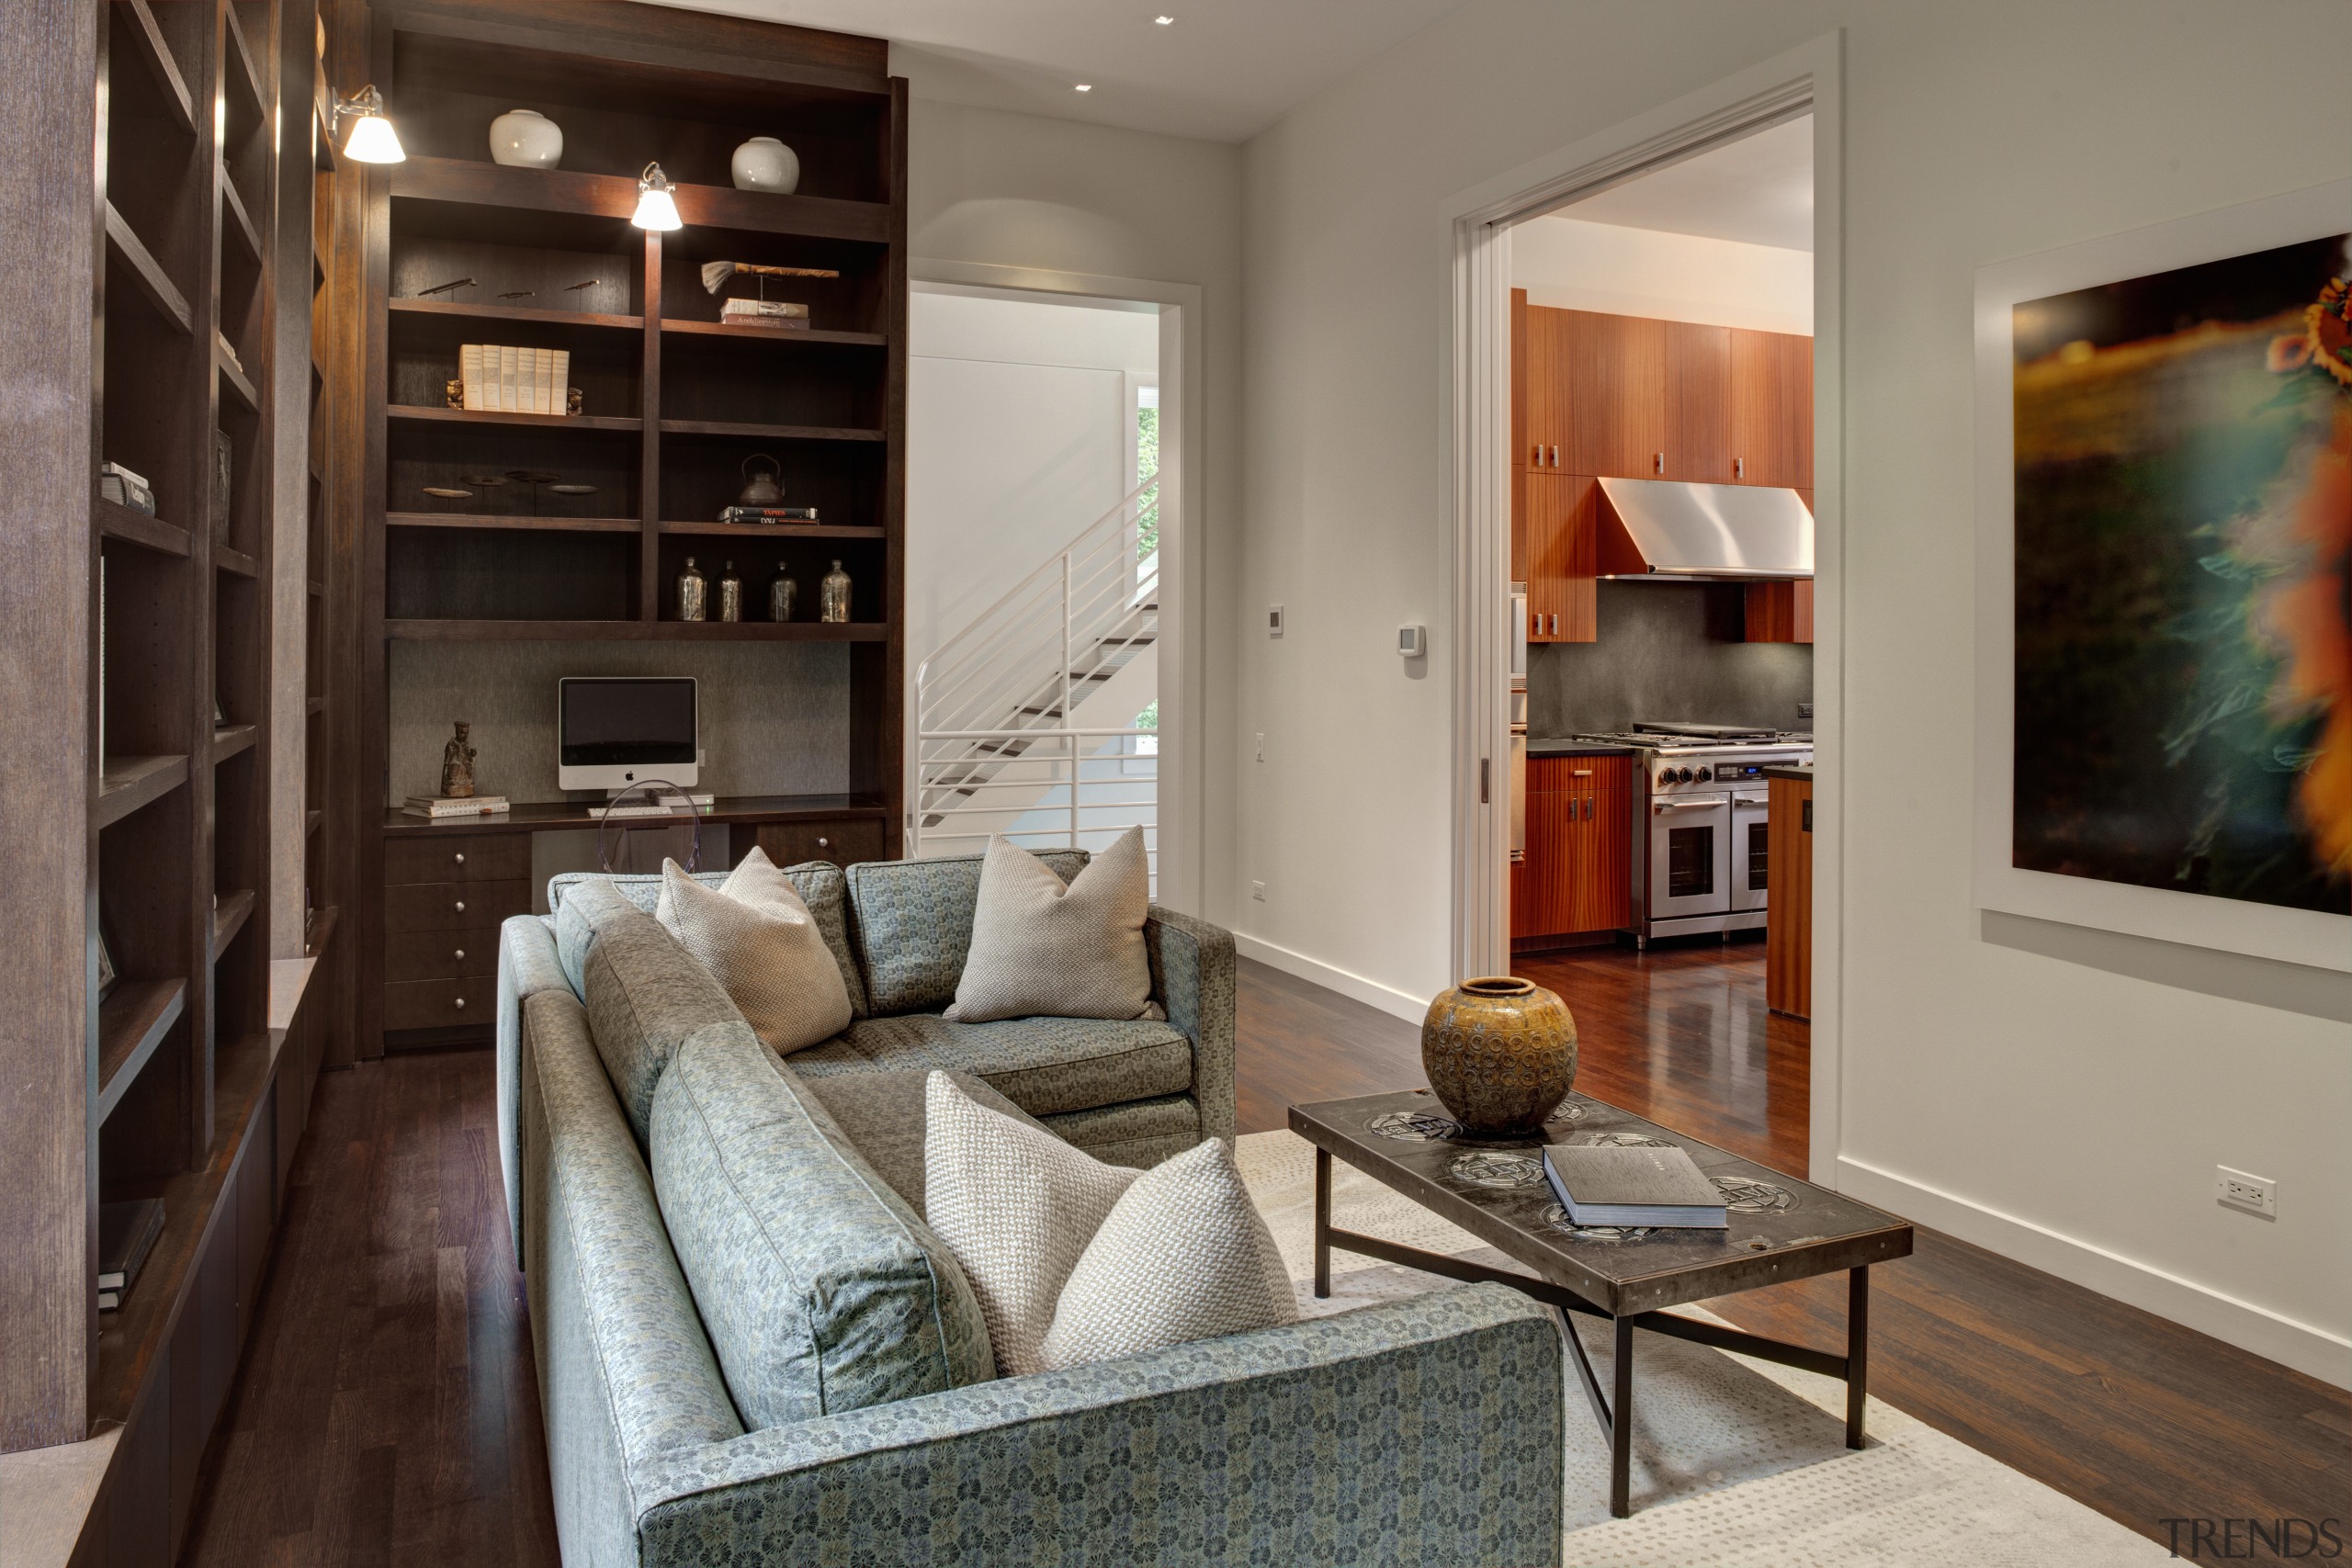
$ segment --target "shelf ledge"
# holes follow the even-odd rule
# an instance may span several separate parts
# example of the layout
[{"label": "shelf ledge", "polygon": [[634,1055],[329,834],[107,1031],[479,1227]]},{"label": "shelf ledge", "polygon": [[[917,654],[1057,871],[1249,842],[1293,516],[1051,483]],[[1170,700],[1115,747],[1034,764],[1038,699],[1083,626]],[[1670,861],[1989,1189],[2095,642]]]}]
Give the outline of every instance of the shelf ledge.
[{"label": "shelf ledge", "polygon": [[675,419],[662,419],[658,423],[662,434],[673,434],[751,437],[763,440],[880,443],[887,440],[887,433],[879,429],[843,427],[820,427],[769,423]]},{"label": "shelf ledge", "polygon": [[259,562],[250,555],[225,546],[216,546],[212,553],[217,569],[251,579],[259,577]]},{"label": "shelf ledge", "polygon": [[99,496],[93,501],[93,516],[100,536],[133,545],[161,554],[185,558],[192,553],[192,539],[185,529]]},{"label": "shelf ledge", "polygon": [[663,333],[711,337],[757,343],[786,343],[812,345],[888,347],[891,339],[885,333],[811,329],[806,330],[738,326],[723,322],[665,317],[660,324]]},{"label": "shelf ledge", "polygon": [[640,316],[418,299],[389,299],[387,308],[395,316],[498,321],[636,332],[642,332],[645,320]]},{"label": "shelf ledge", "polygon": [[187,986],[185,979],[123,979],[119,980],[99,1006],[97,1121],[103,1122],[117,1106],[184,1010]]},{"label": "shelf ledge", "polygon": [[184,754],[115,757],[104,763],[95,814],[99,827],[107,827],[163,797],[186,782],[188,775],[188,758]]},{"label": "shelf ledge", "polygon": [[242,724],[215,728],[212,739],[212,761],[216,766],[254,746],[258,739],[258,727],[254,724]]},{"label": "shelf ledge", "polygon": [[637,432],[642,429],[642,420],[635,417],[583,415],[554,415],[442,408],[419,405],[388,405],[385,411],[387,420],[397,423],[432,423],[463,424],[515,425],[542,428],[603,432]]},{"label": "shelf ledge", "polygon": [[129,32],[138,53],[163,93],[177,128],[193,135],[197,128],[192,96],[175,60],[172,56],[147,0],[126,0],[116,15],[128,17],[133,23]]},{"label": "shelf ledge", "polygon": [[252,889],[240,889],[219,894],[213,912],[210,953],[211,961],[217,964],[222,953],[243,931],[254,908],[256,897]]},{"label": "shelf ledge", "polygon": [[639,533],[642,525],[635,518],[554,517],[484,513],[388,512],[385,516],[385,526],[435,529],[601,533]]},{"label": "shelf ledge", "polygon": [[[627,221],[635,211],[639,191],[635,177],[508,166],[487,163],[413,155],[390,168],[391,197],[580,214]],[[693,229],[727,229],[820,239],[851,240],[886,246],[891,240],[891,209],[888,203],[744,191],[723,187],[680,184],[672,190],[683,224]]]},{"label": "shelf ledge", "polygon": [[390,639],[415,641],[692,640],[887,642],[890,630],[885,623],[752,622],[731,623],[622,620],[580,621],[392,619],[383,622],[383,635]]},{"label": "shelf ledge", "polygon": [[104,230],[109,247],[124,264],[145,298],[170,327],[182,335],[192,335],[194,320],[188,302],[123,217],[109,201],[104,212]]}]

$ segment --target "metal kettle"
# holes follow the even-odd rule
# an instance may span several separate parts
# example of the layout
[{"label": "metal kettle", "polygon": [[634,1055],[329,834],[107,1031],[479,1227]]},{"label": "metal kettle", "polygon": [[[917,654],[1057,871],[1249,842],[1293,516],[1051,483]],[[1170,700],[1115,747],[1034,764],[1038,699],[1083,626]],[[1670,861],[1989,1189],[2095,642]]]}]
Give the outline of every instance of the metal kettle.
[{"label": "metal kettle", "polygon": [[[733,503],[744,507],[765,508],[782,506],[785,492],[780,485],[781,465],[772,457],[763,454],[755,454],[743,460],[742,470],[748,481]],[[767,470],[762,473],[752,472],[754,463],[765,463]]]}]

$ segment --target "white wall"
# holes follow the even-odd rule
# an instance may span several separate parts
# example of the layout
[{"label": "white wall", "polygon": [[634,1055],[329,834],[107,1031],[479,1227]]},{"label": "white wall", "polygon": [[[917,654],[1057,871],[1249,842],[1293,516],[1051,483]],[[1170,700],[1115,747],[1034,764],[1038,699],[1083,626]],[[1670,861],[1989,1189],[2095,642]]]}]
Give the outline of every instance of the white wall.
[{"label": "white wall", "polygon": [[1534,305],[1807,335],[1814,330],[1813,258],[1809,252],[1550,215],[1518,226],[1512,230],[1512,281]]},{"label": "white wall", "polygon": [[[2177,0],[1985,0],[1947,6],[1843,0],[1668,0],[1644,6],[1479,0],[1304,107],[1246,148],[1248,412],[1240,604],[1288,605],[1287,636],[1241,635],[1232,699],[1237,809],[1229,884],[1263,877],[1270,897],[1211,906],[1255,940],[1419,999],[1448,981],[1450,513],[1441,485],[1449,273],[1438,213],[1447,197],[1834,29],[1844,28],[1844,361],[1847,513],[1839,605],[1845,698],[1843,1033],[1840,1180],[1926,1221],[2341,1382],[2352,1377],[2352,1249],[2344,1246],[2343,1194],[2352,1187],[2352,1032],[2342,1021],[2133,977],[1983,941],[1970,881],[1973,680],[1972,271],[1981,264],[2344,175],[2352,168],[2352,106],[2335,53],[2311,44],[2341,32],[2341,0],[2278,0],[2222,9]],[[2282,1213],[2274,1224],[2217,1207],[2211,1190],[2217,1161],[2279,1179]],[[1399,621],[1430,623],[1426,679],[1389,651]],[[1266,761],[1240,748],[1265,731]]]}]

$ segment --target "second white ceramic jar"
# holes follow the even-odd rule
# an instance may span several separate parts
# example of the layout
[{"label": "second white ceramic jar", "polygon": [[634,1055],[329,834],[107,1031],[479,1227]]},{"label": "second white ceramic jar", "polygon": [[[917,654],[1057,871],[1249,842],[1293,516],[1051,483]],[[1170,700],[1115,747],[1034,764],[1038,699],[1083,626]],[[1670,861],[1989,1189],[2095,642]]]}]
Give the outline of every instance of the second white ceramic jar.
[{"label": "second white ceramic jar", "polygon": [[517,107],[497,117],[491,125],[490,142],[492,160],[499,164],[551,169],[559,166],[565,139],[559,125],[535,111]]},{"label": "second white ceramic jar", "polygon": [[775,137],[753,137],[735,148],[731,160],[732,179],[736,188],[776,194],[790,194],[796,190],[800,170],[799,162],[794,151]]}]

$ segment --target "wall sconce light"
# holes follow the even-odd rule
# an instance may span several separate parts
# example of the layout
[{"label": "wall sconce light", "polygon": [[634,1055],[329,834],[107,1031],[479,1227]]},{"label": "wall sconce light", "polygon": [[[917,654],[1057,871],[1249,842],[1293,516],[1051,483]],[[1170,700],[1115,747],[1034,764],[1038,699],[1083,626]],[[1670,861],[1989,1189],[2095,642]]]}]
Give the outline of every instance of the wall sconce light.
[{"label": "wall sconce light", "polygon": [[338,127],[346,118],[352,121],[344,144],[344,154],[356,162],[393,164],[404,161],[406,155],[391,123],[384,113],[382,96],[372,83],[349,99],[338,98],[334,110]]},{"label": "wall sconce light", "polygon": [[672,183],[664,175],[657,163],[648,163],[639,181],[639,201],[631,220],[635,226],[650,231],[676,231],[683,225],[672,194]]}]

